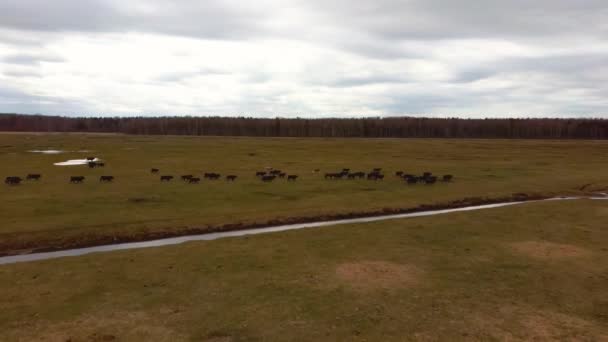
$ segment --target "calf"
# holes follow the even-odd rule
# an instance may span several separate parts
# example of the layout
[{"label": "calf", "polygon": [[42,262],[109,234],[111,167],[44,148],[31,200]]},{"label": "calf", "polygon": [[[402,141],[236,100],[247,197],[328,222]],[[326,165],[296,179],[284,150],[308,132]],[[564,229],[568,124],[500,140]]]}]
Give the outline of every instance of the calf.
[{"label": "calf", "polygon": [[100,176],[99,181],[102,182],[113,182],[114,178],[114,176]]},{"label": "calf", "polygon": [[237,177],[236,175],[227,175],[226,178],[227,181],[235,181]]},{"label": "calf", "polygon": [[39,174],[28,174],[26,178],[26,180],[34,180],[38,181],[41,177],[41,175]]},{"label": "calf", "polygon": [[273,181],[276,177],[277,176],[271,175],[266,175],[261,178],[261,180],[264,182],[269,182]]},{"label": "calf", "polygon": [[17,185],[21,183],[22,179],[19,177],[14,176],[10,176],[5,178],[5,184],[10,185]]},{"label": "calf", "polygon": [[442,177],[442,181],[445,182],[451,182],[453,178],[453,175],[447,174],[449,175],[445,175]]},{"label": "calf", "polygon": [[174,177],[169,175],[164,175],[160,177],[160,181],[163,182],[167,182],[171,181]]},{"label": "calf", "polygon": [[298,177],[298,175],[288,175],[287,178],[288,181],[296,181],[296,180]]},{"label": "calf", "polygon": [[70,183],[84,183],[82,182],[86,179],[85,178],[84,176],[71,176],[70,179]]},{"label": "calf", "polygon": [[192,184],[196,184],[200,183],[200,181],[201,179],[197,177],[191,177],[187,179],[188,183]]},{"label": "calf", "polygon": [[159,169],[155,168],[153,168],[149,171],[153,174],[155,174],[159,173]]}]

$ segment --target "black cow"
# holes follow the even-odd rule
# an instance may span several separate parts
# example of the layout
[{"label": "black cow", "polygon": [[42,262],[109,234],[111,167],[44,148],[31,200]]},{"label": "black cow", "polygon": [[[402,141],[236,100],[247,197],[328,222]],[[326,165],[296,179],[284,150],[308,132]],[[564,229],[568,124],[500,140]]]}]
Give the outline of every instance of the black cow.
[{"label": "black cow", "polygon": [[226,178],[227,181],[235,181],[237,177],[236,175],[227,175]]},{"label": "black cow", "polygon": [[197,177],[191,177],[186,180],[191,184],[196,184],[200,183],[200,181],[201,179]]},{"label": "black cow", "polygon": [[261,180],[264,182],[269,182],[273,181],[276,177],[277,176],[271,175],[266,175],[261,178]]},{"label": "black cow", "polygon": [[10,185],[18,185],[20,184],[22,180],[20,177],[14,176],[10,176],[5,178],[5,184]]},{"label": "black cow", "polygon": [[403,171],[397,171],[395,174],[395,176],[400,177],[402,177],[404,173]]},{"label": "black cow", "polygon": [[97,162],[96,165],[96,167],[105,167],[105,163],[101,162]]},{"label": "black cow", "polygon": [[265,171],[259,171],[257,172],[256,173],[256,177],[261,177],[267,174],[266,173]]},{"label": "black cow", "polygon": [[86,157],[86,160],[89,161],[93,161],[97,158],[95,157]]},{"label": "black cow", "polygon": [[99,181],[102,182],[113,182],[114,178],[114,176],[100,176]]},{"label": "black cow", "polygon": [[436,183],[437,179],[437,177],[435,176],[429,176],[425,178],[424,179],[425,183],[428,184],[432,184]]},{"label": "black cow", "polygon": [[155,168],[153,168],[149,171],[153,174],[155,174],[159,173],[159,169]]},{"label": "black cow", "polygon": [[379,173],[380,172],[372,172],[367,175],[367,179],[370,180],[382,180],[384,179],[384,175]]},{"label": "black cow", "polygon": [[73,184],[79,183],[83,183],[85,179],[85,177],[83,176],[71,176],[70,179],[70,183],[75,183]]},{"label": "black cow", "polygon": [[170,175],[164,175],[160,176],[160,181],[163,182],[167,182],[171,181],[174,177]]},{"label": "black cow", "polygon": [[406,175],[410,177],[404,177],[405,181],[406,179],[407,184],[416,184],[418,182],[418,178],[416,176],[408,175]]},{"label": "black cow", "polygon": [[216,180],[220,178],[221,176],[220,174],[216,173],[204,173],[204,178],[206,178],[212,180]]},{"label": "black cow", "polygon": [[187,181],[191,179],[192,177],[193,179],[193,175],[182,175],[181,177],[182,181]]},{"label": "black cow", "polygon": [[282,172],[278,174],[278,177],[281,178],[285,178],[286,174],[285,172]]},{"label": "black cow", "polygon": [[40,180],[41,176],[40,174],[28,174],[26,178],[26,180],[33,180],[37,181]]},{"label": "black cow", "polygon": [[328,179],[339,179],[343,177],[344,175],[341,173],[325,173],[325,178]]},{"label": "black cow", "polygon": [[442,178],[442,181],[445,182],[451,182],[453,179],[453,175],[449,174],[448,175],[444,175]]},{"label": "black cow", "polygon": [[96,168],[98,166],[97,162],[92,161],[88,162],[89,169],[90,168]]},{"label": "black cow", "polygon": [[287,178],[288,181],[296,181],[298,177],[298,175],[288,175]]}]

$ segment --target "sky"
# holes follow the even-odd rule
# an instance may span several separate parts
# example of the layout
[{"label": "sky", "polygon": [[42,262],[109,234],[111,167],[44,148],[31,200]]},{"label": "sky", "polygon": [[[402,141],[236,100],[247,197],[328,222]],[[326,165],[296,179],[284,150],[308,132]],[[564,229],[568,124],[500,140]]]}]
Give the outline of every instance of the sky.
[{"label": "sky", "polygon": [[0,0],[0,112],[34,113],[74,116],[159,115],[202,115],[280,117],[347,117],[415,115],[437,117],[608,117],[608,2],[604,0],[365,0],[266,0],[248,1],[226,0]]}]

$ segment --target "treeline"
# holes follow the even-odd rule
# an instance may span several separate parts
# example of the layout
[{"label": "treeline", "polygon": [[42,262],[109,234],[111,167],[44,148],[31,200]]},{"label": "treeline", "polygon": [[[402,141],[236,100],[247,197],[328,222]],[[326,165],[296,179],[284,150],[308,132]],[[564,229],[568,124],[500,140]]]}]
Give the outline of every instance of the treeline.
[{"label": "treeline", "polygon": [[408,138],[513,138],[536,139],[608,139],[608,120],[598,119],[469,119],[447,118],[426,118],[410,117],[326,119],[281,118],[219,117],[81,117],[76,118],[56,116],[5,114],[0,114],[0,131],[27,132],[96,132],[153,135],[193,135],[226,136],[295,137],[385,137]]}]

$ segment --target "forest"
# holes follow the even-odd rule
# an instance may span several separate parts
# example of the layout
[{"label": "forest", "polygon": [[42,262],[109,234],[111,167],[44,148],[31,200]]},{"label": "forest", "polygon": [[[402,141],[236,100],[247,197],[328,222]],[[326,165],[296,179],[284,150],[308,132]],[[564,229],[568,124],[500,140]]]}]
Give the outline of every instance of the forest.
[{"label": "forest", "polygon": [[281,137],[359,137],[382,138],[497,138],[520,139],[608,139],[608,120],[600,119],[559,119],[551,118],[517,119],[512,118],[498,119],[480,119],[404,117],[330,118],[280,118],[226,117],[78,117],[9,114],[0,114],[0,131],[19,132],[83,132],[116,133],[143,135],[179,135],[224,136]]}]

